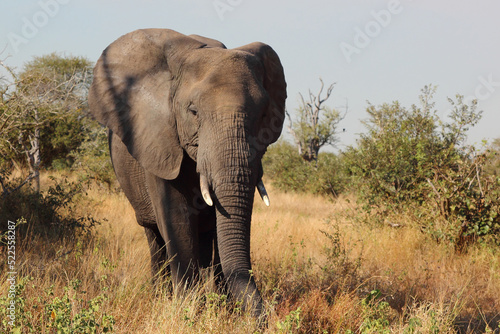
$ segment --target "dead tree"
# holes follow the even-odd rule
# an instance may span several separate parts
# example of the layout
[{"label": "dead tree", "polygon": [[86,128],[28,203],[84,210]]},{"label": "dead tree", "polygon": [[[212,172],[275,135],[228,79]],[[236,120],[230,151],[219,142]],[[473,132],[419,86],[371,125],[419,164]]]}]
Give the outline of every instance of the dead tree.
[{"label": "dead tree", "polygon": [[297,146],[299,154],[307,161],[317,161],[319,151],[323,146],[328,144],[333,145],[337,142],[336,131],[339,122],[345,117],[345,113],[341,115],[337,110],[328,107],[324,104],[331,96],[335,83],[332,83],[326,90],[325,96],[322,96],[325,86],[323,81],[320,77],[321,86],[316,96],[309,89],[309,99],[305,100],[303,95],[299,93],[300,99],[300,105],[297,111],[297,117],[294,122],[287,110],[286,114],[289,121],[288,130],[292,135]]}]

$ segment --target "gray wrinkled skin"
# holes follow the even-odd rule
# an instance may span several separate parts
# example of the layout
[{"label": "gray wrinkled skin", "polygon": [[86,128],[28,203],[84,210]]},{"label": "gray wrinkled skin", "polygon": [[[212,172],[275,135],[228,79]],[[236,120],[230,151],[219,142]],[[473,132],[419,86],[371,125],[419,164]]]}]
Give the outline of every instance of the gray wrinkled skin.
[{"label": "gray wrinkled skin", "polygon": [[[228,49],[219,41],[195,35],[187,36],[168,29],[147,29],[132,32],[119,38],[104,50],[94,69],[94,79],[89,94],[89,104],[92,115],[101,123],[109,128],[109,139],[112,161],[118,181],[134,209],[138,223],[144,227],[150,247],[154,277],[170,272],[175,289],[181,289],[196,281],[199,269],[214,265],[217,280],[235,299],[243,301],[243,306],[257,316],[262,313],[262,299],[251,274],[250,251],[250,226],[255,187],[263,175],[261,159],[268,145],[276,141],[282,131],[286,94],[286,85],[280,60],[272,48],[262,43],[254,43],[235,49]],[[200,192],[200,174],[208,185],[213,206],[206,205]]]}]

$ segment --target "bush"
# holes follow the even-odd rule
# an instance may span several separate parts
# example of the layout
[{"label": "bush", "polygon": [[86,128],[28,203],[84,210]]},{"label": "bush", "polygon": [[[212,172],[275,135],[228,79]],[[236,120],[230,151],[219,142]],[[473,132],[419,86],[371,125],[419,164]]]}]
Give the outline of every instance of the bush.
[{"label": "bush", "polygon": [[41,140],[42,166],[49,167],[53,167],[59,165],[59,168],[64,167],[68,168],[72,165],[73,161],[69,155],[70,152],[74,150],[83,142],[85,134],[83,130],[83,115],[78,111],[69,111],[63,118],[53,120],[41,129]]},{"label": "bush", "polygon": [[[445,220],[449,222],[454,229],[455,235],[451,237],[456,246],[457,250],[462,250],[470,243],[477,240],[491,240],[500,245],[500,178],[483,172],[487,159],[487,154],[476,154],[472,148],[470,153],[457,162],[456,169],[448,169],[443,171],[434,169],[434,179],[427,179],[428,184],[432,191],[428,196],[434,207]],[[439,237],[443,232],[427,228],[433,233],[439,233]],[[432,224],[433,218],[428,222]]]},{"label": "bush", "polygon": [[485,173],[495,176],[500,176],[500,138],[496,138],[487,148],[487,162],[485,168]]},{"label": "bush", "polygon": [[305,192],[316,194],[336,196],[344,190],[346,180],[343,173],[341,161],[335,154],[329,153],[323,153],[319,154],[317,163],[305,161],[298,153],[296,147],[285,141],[281,141],[269,147],[267,152],[264,156],[263,163],[265,175],[270,177],[274,186],[284,191]]},{"label": "bush", "polygon": [[[81,288],[81,281],[77,279],[73,280],[65,287],[62,296],[55,294],[52,287],[35,297],[26,296],[25,290],[33,279],[29,277],[21,277],[17,283],[15,298],[0,296],[0,314],[2,318],[1,324],[3,329],[12,333],[40,333],[44,332],[57,333],[112,333],[115,321],[113,316],[107,314],[103,308],[108,302],[108,297],[103,293],[94,298],[89,300],[85,292]],[[14,317],[8,318],[8,308],[13,302],[16,307]],[[39,309],[41,314],[34,314],[28,309]],[[35,285],[30,287],[34,289]]]},{"label": "bush", "polygon": [[[82,184],[71,182],[64,178],[59,180],[51,178],[54,184],[45,191],[38,193],[26,186],[11,192],[5,192],[0,198],[0,231],[7,231],[7,221],[27,221],[28,223],[20,226],[18,232],[23,239],[28,237],[32,238],[38,235],[48,239],[68,238],[70,239],[79,236],[84,236],[91,237],[94,226],[99,223],[90,216],[79,216],[76,203],[80,199],[82,192]],[[3,179],[5,183],[13,181]]]},{"label": "bush", "polygon": [[357,190],[359,201],[367,212],[375,211],[388,215],[398,211],[411,212],[423,229],[431,233],[439,240],[451,240],[460,249],[470,241],[490,239],[500,241],[500,218],[498,214],[500,206],[500,183],[497,177],[484,173],[484,168],[488,160],[484,154],[478,154],[474,148],[465,144],[467,137],[467,130],[481,119],[481,112],[476,111],[476,102],[466,106],[462,96],[457,95],[456,101],[449,100],[452,106],[449,122],[444,122],[438,118],[433,108],[432,97],[435,89],[426,86],[421,97],[422,107],[403,108],[398,102],[377,107],[370,105],[367,111],[370,117],[365,123],[368,130],[357,143],[357,147],[351,147],[344,153],[344,162]]},{"label": "bush", "polygon": [[80,146],[69,154],[73,161],[72,169],[79,173],[81,178],[84,180],[92,179],[110,188],[111,184],[115,178],[114,172],[109,152],[108,144],[107,129],[98,124],[97,122],[86,118],[83,124],[84,134],[84,138]]},{"label": "bush", "polygon": [[10,73],[11,79],[0,83],[0,121],[3,125],[0,129],[3,138],[0,142],[0,153],[8,160],[13,160],[17,165],[28,166],[33,169],[52,166],[53,162],[58,168],[71,165],[72,161],[67,158],[69,153],[78,147],[83,139],[82,124],[87,108],[87,91],[91,82],[92,62],[82,57],[63,57],[54,53],[48,55],[35,57],[24,64],[22,71],[18,73],[2,64],[2,67]]}]

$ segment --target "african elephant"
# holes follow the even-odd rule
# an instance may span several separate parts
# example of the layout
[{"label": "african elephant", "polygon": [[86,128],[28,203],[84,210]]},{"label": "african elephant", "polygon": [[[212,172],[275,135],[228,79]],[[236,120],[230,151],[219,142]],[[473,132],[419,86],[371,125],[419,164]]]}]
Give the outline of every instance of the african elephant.
[{"label": "african elephant", "polygon": [[262,311],[262,299],[251,274],[250,247],[250,225],[256,185],[267,205],[268,201],[262,181],[263,171],[261,161],[268,145],[276,141],[281,134],[285,111],[286,85],[282,65],[275,51],[268,45],[256,42],[234,49],[228,49],[219,41],[195,35],[187,36],[168,29],[146,29],[132,32],[119,38],[104,50],[94,69],[94,78],[89,93],[90,113],[102,124],[109,128],[109,145],[116,176],[135,212],[138,223],[144,227],[151,251],[152,270],[155,274],[168,264],[174,288],[182,288],[196,280],[200,268],[215,267],[222,284],[232,297],[243,302],[243,307],[258,316]]}]

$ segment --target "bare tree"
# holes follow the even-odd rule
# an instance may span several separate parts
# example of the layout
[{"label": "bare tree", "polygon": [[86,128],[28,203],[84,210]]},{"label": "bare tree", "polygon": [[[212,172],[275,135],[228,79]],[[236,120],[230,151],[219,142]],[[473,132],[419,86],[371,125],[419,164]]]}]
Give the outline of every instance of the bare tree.
[{"label": "bare tree", "polygon": [[300,101],[297,118],[294,122],[287,110],[286,114],[289,120],[288,130],[292,135],[297,146],[299,154],[307,161],[317,161],[319,150],[326,145],[334,145],[338,140],[336,133],[337,127],[340,121],[344,119],[346,112],[342,114],[336,110],[327,106],[324,104],[331,96],[335,83],[332,83],[324,92],[325,86],[323,80],[320,78],[321,85],[319,91],[316,95],[309,90],[308,100],[305,99],[303,95],[299,93]]}]

